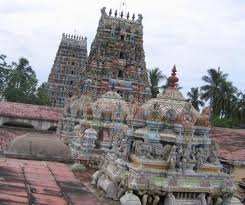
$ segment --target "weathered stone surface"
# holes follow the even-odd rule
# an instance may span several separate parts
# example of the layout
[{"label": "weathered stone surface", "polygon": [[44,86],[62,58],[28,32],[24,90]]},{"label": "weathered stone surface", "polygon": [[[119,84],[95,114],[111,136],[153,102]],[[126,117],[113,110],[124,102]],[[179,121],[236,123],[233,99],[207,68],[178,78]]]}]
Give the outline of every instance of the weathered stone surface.
[{"label": "weathered stone surface", "polygon": [[29,133],[21,136],[19,136],[12,140],[12,141],[8,147],[8,148],[4,153],[5,155],[14,157],[18,158],[33,159],[50,160],[57,161],[55,160],[62,161],[70,161],[71,159],[71,152],[69,148],[60,140],[53,136],[46,134]]}]

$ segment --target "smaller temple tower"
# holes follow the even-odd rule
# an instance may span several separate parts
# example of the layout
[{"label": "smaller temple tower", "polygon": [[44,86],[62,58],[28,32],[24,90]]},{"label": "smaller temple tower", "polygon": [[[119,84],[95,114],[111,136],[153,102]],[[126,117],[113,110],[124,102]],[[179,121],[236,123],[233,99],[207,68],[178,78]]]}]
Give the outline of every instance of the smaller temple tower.
[{"label": "smaller temple tower", "polygon": [[49,75],[48,81],[49,91],[49,95],[53,106],[58,107],[64,107],[65,102],[68,97],[74,95],[78,90],[81,74],[85,66],[87,58],[87,38],[75,35],[65,34],[63,32],[61,42],[57,51],[53,66]]}]

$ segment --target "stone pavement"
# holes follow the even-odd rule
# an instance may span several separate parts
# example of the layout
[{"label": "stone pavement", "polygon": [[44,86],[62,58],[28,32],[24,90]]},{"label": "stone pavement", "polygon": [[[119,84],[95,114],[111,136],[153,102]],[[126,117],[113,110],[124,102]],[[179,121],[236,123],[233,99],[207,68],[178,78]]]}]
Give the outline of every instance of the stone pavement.
[{"label": "stone pavement", "polygon": [[103,205],[99,201],[85,186],[81,185],[80,181],[76,178],[67,165],[61,163],[40,161],[24,160],[2,158],[0,161],[0,205],[27,205],[25,204],[41,205]]}]

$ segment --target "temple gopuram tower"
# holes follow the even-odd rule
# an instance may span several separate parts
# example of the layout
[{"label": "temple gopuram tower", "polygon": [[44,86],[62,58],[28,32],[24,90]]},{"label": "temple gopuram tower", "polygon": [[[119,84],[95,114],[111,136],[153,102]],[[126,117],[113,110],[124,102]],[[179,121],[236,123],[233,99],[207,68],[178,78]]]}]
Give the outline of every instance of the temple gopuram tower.
[{"label": "temple gopuram tower", "polygon": [[86,62],[87,58],[87,38],[75,35],[66,34],[62,34],[62,38],[55,58],[54,63],[48,78],[49,94],[52,104],[52,106],[59,107],[64,107],[65,102],[68,97],[77,94],[79,86],[81,79],[81,73],[85,67]]},{"label": "temple gopuram tower", "polygon": [[137,101],[142,102],[150,98],[150,91],[147,72],[146,68],[145,57],[143,46],[143,28],[142,21],[143,17],[140,13],[136,20],[134,14],[130,17],[129,13],[125,14],[116,10],[112,16],[112,11],[111,9],[107,15],[105,6],[101,10],[101,16],[94,41],[92,43],[87,65],[82,74],[83,78],[81,82],[81,92],[84,93],[90,92],[94,97],[98,97],[110,90],[114,90],[123,97],[126,101],[131,94]]}]

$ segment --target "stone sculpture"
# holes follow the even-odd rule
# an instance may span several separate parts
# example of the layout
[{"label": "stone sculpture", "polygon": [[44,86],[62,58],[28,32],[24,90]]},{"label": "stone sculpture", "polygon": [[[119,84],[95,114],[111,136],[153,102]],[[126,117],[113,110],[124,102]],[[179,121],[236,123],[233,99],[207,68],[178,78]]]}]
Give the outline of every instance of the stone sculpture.
[{"label": "stone sculpture", "polygon": [[147,120],[150,121],[161,121],[162,115],[161,117],[160,109],[160,105],[158,103],[154,103],[153,105],[149,110],[147,114]]},{"label": "stone sculpture", "polygon": [[131,192],[127,192],[120,200],[121,205],[130,205],[128,204],[133,205],[141,205],[141,202],[139,198]]},{"label": "stone sculpture", "polygon": [[164,201],[164,205],[175,205],[176,204],[174,195],[172,194],[174,193],[168,193]]},{"label": "stone sculpture", "polygon": [[202,205],[208,205],[205,197],[206,197],[206,194],[202,193],[198,195],[199,200],[200,198],[201,204]]},{"label": "stone sculpture", "polygon": [[210,163],[219,164],[218,155],[218,151],[217,153],[218,148],[216,143],[212,141],[211,145],[210,146],[210,154],[208,156],[208,160]]}]

